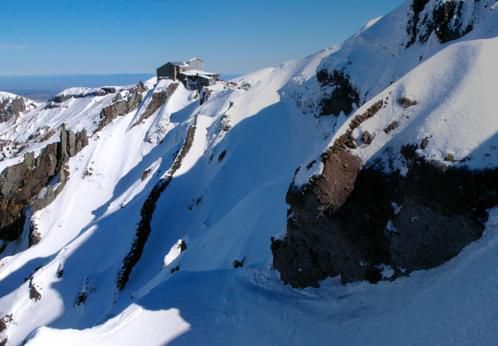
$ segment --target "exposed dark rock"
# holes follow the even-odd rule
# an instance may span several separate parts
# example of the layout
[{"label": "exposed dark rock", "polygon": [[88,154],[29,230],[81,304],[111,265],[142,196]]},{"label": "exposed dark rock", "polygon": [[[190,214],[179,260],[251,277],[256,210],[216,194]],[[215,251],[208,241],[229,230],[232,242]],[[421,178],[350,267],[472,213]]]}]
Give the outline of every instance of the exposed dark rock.
[{"label": "exposed dark rock", "polygon": [[374,138],[374,137],[370,132],[366,131],[365,130],[362,134],[362,140],[364,144],[369,145],[371,144]]},{"label": "exposed dark rock", "polygon": [[112,104],[102,109],[100,115],[100,120],[97,129],[98,132],[119,116],[123,116],[133,111],[138,107],[142,100],[142,94],[144,91],[144,86],[140,84],[130,89],[129,89],[127,94],[124,98],[119,92],[114,98]]},{"label": "exposed dark rock", "polygon": [[[430,9],[425,9],[429,0],[414,0],[412,4],[412,16],[408,22],[407,31],[410,36],[406,45],[407,48],[414,44],[417,40],[425,43],[434,32],[440,43],[444,43],[461,38],[473,30],[473,20],[463,22],[466,16],[473,16],[473,13],[467,14],[464,13],[464,6],[470,6],[465,1],[459,0],[454,0],[440,1],[435,4],[434,8]],[[473,11],[476,9],[468,7],[466,11]],[[476,1],[474,6],[478,6],[480,1]]]},{"label": "exposed dark rock", "polygon": [[227,151],[225,150],[221,152],[218,157],[218,162],[222,162],[224,159],[227,153]]},{"label": "exposed dark rock", "polygon": [[173,274],[179,271],[180,270],[180,266],[178,265],[176,266],[172,268],[171,267],[170,273]]},{"label": "exposed dark rock", "polygon": [[[228,132],[231,128],[230,120],[230,116],[227,114],[225,114],[221,117],[219,131],[222,132]],[[230,102],[230,109],[233,104],[234,103]]]},{"label": "exposed dark rock", "polygon": [[142,181],[146,180],[152,171],[152,169],[150,168],[147,169],[143,171],[145,172],[142,173],[141,180]]},{"label": "exposed dark rock", "polygon": [[290,205],[286,235],[284,239],[271,241],[275,268],[280,272],[282,280],[296,287],[316,286],[320,280],[339,275],[344,283],[363,279],[374,283],[382,279],[380,269],[382,265],[391,266],[395,272],[394,277],[417,270],[435,267],[454,257],[468,244],[481,236],[488,216],[486,210],[498,204],[498,169],[479,171],[471,171],[464,167],[445,167],[416,156],[416,145],[408,145],[403,148],[403,157],[408,161],[409,171],[405,176],[398,173],[386,174],[377,167],[351,167],[342,170],[340,164],[351,159],[346,149],[341,152],[342,158],[330,161],[330,156],[325,163],[335,169],[325,168],[322,176],[301,188],[291,186],[287,195],[287,201]]},{"label": "exposed dark rock", "polygon": [[199,205],[202,201],[203,200],[203,196],[202,195],[197,197],[193,199],[192,199],[191,203],[188,207],[189,210],[193,210],[195,207],[199,206]]},{"label": "exposed dark rock", "polygon": [[441,43],[445,43],[460,38],[473,30],[473,23],[465,24],[462,21],[464,1],[458,0],[451,0],[449,1],[445,1],[439,4],[434,10],[433,14],[434,26],[434,30]]},{"label": "exposed dark rock", "polygon": [[402,107],[406,109],[416,105],[419,103],[415,100],[412,100],[404,96],[398,99],[398,104]]},{"label": "exposed dark rock", "polygon": [[88,297],[88,294],[85,292],[79,292],[76,298],[75,297],[75,301],[74,305],[76,306],[79,306],[85,303]]},{"label": "exposed dark rock", "polygon": [[[20,235],[26,220],[25,209],[30,205],[33,211],[39,210],[52,202],[64,186],[69,174],[65,166],[66,162],[87,144],[86,131],[75,134],[63,126],[61,129],[60,142],[47,145],[35,159],[34,153],[27,153],[21,163],[8,167],[0,173],[0,239],[10,241],[16,240]],[[50,184],[56,181],[61,184]]]},{"label": "exposed dark rock", "polygon": [[362,114],[355,116],[351,122],[350,121],[349,127],[345,134],[341,135],[334,143],[332,147],[329,149],[328,153],[332,153],[341,151],[347,148],[353,149],[357,147],[356,141],[352,135],[353,131],[360,126],[363,122],[372,117],[380,111],[384,104],[384,100],[379,100],[370,107]]},{"label": "exposed dark rock", "polygon": [[29,281],[29,297],[30,299],[35,301],[35,302],[39,301],[42,297],[41,293],[39,291],[39,287],[38,289],[36,285],[33,281],[33,279],[32,277]]},{"label": "exposed dark rock", "polygon": [[408,22],[407,31],[409,36],[409,40],[406,46],[407,48],[414,44],[417,40],[418,30],[417,28],[420,20],[421,11],[422,12],[429,1],[430,0],[413,0],[411,7],[412,9],[412,15]]},{"label": "exposed dark rock", "polygon": [[186,251],[187,247],[187,243],[182,239],[179,243],[178,245],[180,249],[180,253],[184,253],[182,252]]},{"label": "exposed dark rock", "polygon": [[13,316],[12,314],[8,314],[4,316],[0,319],[0,333],[1,333],[7,329],[8,324],[10,324],[13,320]]},{"label": "exposed dark rock", "polygon": [[78,306],[83,305],[85,304],[88,298],[90,293],[96,292],[96,288],[89,284],[89,283],[88,279],[86,279],[75,299],[74,306]]},{"label": "exposed dark rock", "polygon": [[233,261],[233,266],[235,269],[242,268],[244,266],[245,258],[241,259],[243,260],[239,260],[237,259]]},{"label": "exposed dark rock", "polygon": [[62,264],[60,264],[57,269],[57,270],[56,274],[57,278],[62,278],[62,277],[64,274],[64,268]]},{"label": "exposed dark rock", "polygon": [[330,71],[323,69],[317,72],[317,78],[324,90],[331,88],[331,92],[321,100],[320,107],[320,115],[333,115],[338,116],[342,111],[347,115],[353,111],[353,107],[361,105],[358,91],[353,86],[349,77],[345,72],[336,70]]},{"label": "exposed dark rock", "polygon": [[178,87],[179,83],[171,83],[167,88],[167,89],[160,92],[156,92],[152,94],[151,100],[144,111],[134,125],[134,126],[138,124],[152,115],[160,108],[165,104]]},{"label": "exposed dark rock", "polygon": [[[28,109],[28,105],[24,99],[20,97],[14,98],[6,98],[0,101],[0,123],[6,122],[12,119],[17,119],[20,113],[24,112]],[[34,107],[34,103],[30,105]]]},{"label": "exposed dark rock", "polygon": [[[153,188],[143,205],[140,213],[141,217],[140,222],[137,228],[134,241],[130,250],[124,259],[121,269],[118,274],[116,286],[120,291],[124,288],[129,280],[132,271],[134,267],[140,259],[151,231],[151,225],[152,219],[156,206],[156,204],[162,194],[170,184],[176,171],[180,168],[183,160],[189,151],[193,143],[196,128],[195,124],[188,129],[187,134],[182,146],[175,159],[166,177],[160,180]],[[186,247],[186,242],[182,246]]]},{"label": "exposed dark rock", "polygon": [[38,244],[41,240],[41,235],[40,233],[37,229],[35,225],[31,224],[29,238],[29,246],[32,246]]},{"label": "exposed dark rock", "polygon": [[400,126],[400,123],[397,121],[393,121],[383,130],[387,135],[396,129]]},{"label": "exposed dark rock", "polygon": [[430,139],[430,137],[426,137],[421,141],[420,148],[423,150],[425,150],[427,147],[429,143]]}]

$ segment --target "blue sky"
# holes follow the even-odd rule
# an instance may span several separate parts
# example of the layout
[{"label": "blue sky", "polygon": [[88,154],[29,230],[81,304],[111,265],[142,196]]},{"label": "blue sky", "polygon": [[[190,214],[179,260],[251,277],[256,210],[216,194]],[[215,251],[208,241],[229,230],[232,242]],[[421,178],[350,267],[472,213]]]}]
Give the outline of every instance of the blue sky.
[{"label": "blue sky", "polygon": [[384,14],[401,4],[401,0],[207,0],[2,0],[0,11],[0,75],[100,74],[123,73],[152,73],[157,66],[168,60],[176,60],[194,56],[202,56],[206,61],[206,68],[226,74],[248,72],[262,67],[276,65],[288,59],[300,57],[341,42],[370,19]]}]

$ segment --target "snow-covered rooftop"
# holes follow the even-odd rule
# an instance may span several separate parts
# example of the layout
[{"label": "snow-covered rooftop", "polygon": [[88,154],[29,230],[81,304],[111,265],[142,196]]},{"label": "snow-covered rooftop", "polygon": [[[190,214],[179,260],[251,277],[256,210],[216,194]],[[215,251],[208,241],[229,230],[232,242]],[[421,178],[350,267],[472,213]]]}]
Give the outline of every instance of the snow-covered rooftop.
[{"label": "snow-covered rooftop", "polygon": [[188,76],[198,76],[196,75],[203,76],[207,76],[212,77],[218,75],[217,73],[204,71],[192,69],[187,71],[181,72],[181,74]]}]

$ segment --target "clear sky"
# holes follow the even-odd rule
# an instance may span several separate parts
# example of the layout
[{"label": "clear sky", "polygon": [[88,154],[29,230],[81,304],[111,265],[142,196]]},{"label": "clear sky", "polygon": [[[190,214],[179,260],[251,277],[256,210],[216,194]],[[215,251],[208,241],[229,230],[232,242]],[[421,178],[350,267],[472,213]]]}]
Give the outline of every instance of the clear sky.
[{"label": "clear sky", "polygon": [[169,60],[179,60],[198,55],[205,59],[207,69],[227,74],[248,72],[262,67],[277,65],[286,60],[301,57],[341,42],[352,34],[371,18],[383,15],[403,2],[402,0],[2,0],[0,4],[0,75],[100,74],[123,73],[152,73],[157,66]]}]

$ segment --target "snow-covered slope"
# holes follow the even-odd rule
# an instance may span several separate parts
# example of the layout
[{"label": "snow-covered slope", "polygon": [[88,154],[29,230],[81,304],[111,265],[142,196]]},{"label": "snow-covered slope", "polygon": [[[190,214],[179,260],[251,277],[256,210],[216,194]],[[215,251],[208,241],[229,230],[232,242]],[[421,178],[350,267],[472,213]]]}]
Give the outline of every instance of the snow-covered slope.
[{"label": "snow-covered slope", "polygon": [[[371,22],[340,47],[249,74],[229,83],[218,82],[201,95],[171,81],[153,79],[137,86],[107,87],[92,89],[73,88],[1,125],[0,138],[16,143],[16,150],[6,150],[0,168],[26,163],[25,154],[42,155],[46,146],[61,141],[64,127],[77,134],[86,129],[88,144],[72,154],[64,165],[69,177],[51,203],[41,208],[29,208],[19,240],[0,242],[0,341],[12,346],[26,341],[28,345],[201,344],[472,344],[493,345],[498,338],[496,310],[496,266],[498,215],[494,207],[482,222],[482,237],[459,250],[438,267],[403,275],[396,255],[376,265],[384,278],[398,278],[376,284],[356,282],[343,286],[336,277],[320,281],[320,288],[295,289],[282,283],[286,271],[273,269],[272,241],[285,238],[299,209],[288,193],[326,175],[329,164],[322,154],[343,141],[347,144],[347,158],[355,157],[366,172],[372,167],[401,181],[411,173],[414,163],[401,154],[409,144],[418,160],[456,169],[492,170],[498,167],[496,156],[498,123],[494,109],[494,87],[498,74],[498,23],[495,0],[466,1],[449,22],[438,17],[439,8],[452,1],[409,1],[384,17]],[[404,224],[390,213],[392,234]],[[330,221],[325,207],[316,220]],[[409,208],[398,205],[395,214],[404,216]],[[348,265],[356,279],[363,273]],[[392,248],[403,249],[403,243]]]}]

